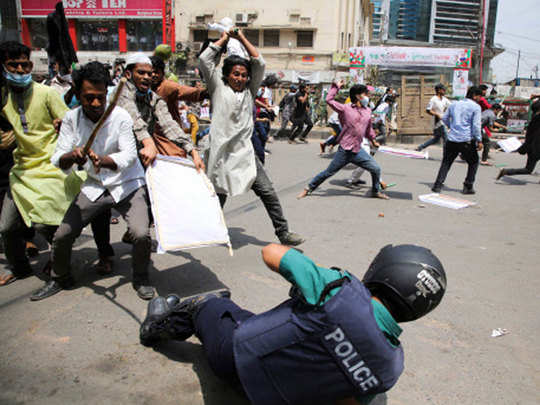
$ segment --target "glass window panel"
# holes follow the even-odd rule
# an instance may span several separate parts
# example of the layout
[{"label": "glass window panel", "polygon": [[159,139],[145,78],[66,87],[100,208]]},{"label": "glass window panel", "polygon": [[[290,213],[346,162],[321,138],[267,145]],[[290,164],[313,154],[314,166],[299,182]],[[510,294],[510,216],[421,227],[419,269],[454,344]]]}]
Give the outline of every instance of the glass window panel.
[{"label": "glass window panel", "polygon": [[246,38],[252,44],[257,47],[259,46],[259,30],[244,30],[244,34]]},{"label": "glass window panel", "polygon": [[78,48],[81,51],[116,51],[119,49],[118,38],[118,24],[117,20],[110,21],[96,20],[84,20],[76,19],[76,25]]},{"label": "glass window panel", "polygon": [[142,20],[134,19],[126,21],[126,31],[128,51],[152,51],[163,42],[162,25],[162,20]]},{"label": "glass window panel", "polygon": [[279,42],[280,34],[279,30],[264,30],[264,47],[279,47]]},{"label": "glass window panel", "polygon": [[46,19],[36,18],[29,18],[26,20],[28,23],[29,29],[31,36],[31,40],[32,48],[37,49],[42,48],[40,49],[45,49],[48,43],[48,35],[46,27]]}]

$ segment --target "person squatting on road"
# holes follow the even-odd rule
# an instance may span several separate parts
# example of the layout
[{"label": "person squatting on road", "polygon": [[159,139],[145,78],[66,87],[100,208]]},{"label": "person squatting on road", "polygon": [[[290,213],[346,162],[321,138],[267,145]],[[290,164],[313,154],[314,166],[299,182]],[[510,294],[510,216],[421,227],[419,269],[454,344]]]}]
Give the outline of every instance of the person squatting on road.
[{"label": "person squatting on road", "polygon": [[498,180],[504,176],[511,176],[516,175],[531,174],[536,166],[537,163],[540,158],[540,100],[536,100],[532,105],[532,110],[533,116],[527,128],[525,140],[521,147],[517,149],[517,152],[523,155],[526,154],[527,158],[526,164],[524,168],[505,168],[501,169],[496,179]]},{"label": "person squatting on road", "polygon": [[372,187],[371,194],[373,198],[390,199],[383,193],[380,181],[381,169],[371,155],[362,149],[362,142],[365,136],[369,139],[374,147],[380,147],[379,143],[375,139],[375,133],[372,127],[371,110],[368,106],[367,87],[363,85],[356,85],[350,88],[351,104],[341,104],[334,99],[339,90],[345,84],[341,80],[338,84],[333,83],[326,100],[329,106],[339,114],[339,120],[342,125],[342,130],[338,138],[339,148],[328,168],[321,172],[312,179],[308,185],[296,198],[303,198],[310,194],[327,179],[332,176],[349,163],[352,163],[369,171],[372,177]]},{"label": "person squatting on road", "polygon": [[203,345],[210,366],[215,374],[245,394],[254,405],[317,404],[363,404],[370,401],[374,395],[387,391],[396,383],[404,368],[403,350],[399,338],[402,331],[398,323],[416,320],[433,310],[442,300],[447,284],[444,268],[435,255],[428,249],[414,245],[385,246],[377,255],[361,281],[349,272],[334,268],[322,268],[298,251],[282,245],[271,244],[262,249],[262,258],[266,265],[291,283],[290,299],[268,311],[257,315],[238,306],[232,301],[228,290],[220,290],[182,299],[175,295],[154,298],[149,304],[146,318],[140,327],[140,340],[143,345],[152,346],[167,338],[182,341],[195,334]]},{"label": "person squatting on road", "polygon": [[83,166],[88,175],[79,192],[71,204],[53,238],[53,258],[52,279],[32,296],[32,300],[40,300],[55,294],[63,289],[71,287],[74,283],[71,273],[71,254],[74,241],[81,233],[84,227],[102,212],[114,208],[125,218],[133,238],[132,257],[133,277],[132,281],[133,287],[141,298],[148,299],[155,293],[149,282],[148,272],[151,250],[151,243],[147,202],[148,198],[145,186],[144,171],[137,157],[137,151],[132,130],[133,122],[129,114],[123,108],[116,106],[105,119],[87,155],[83,150],[96,124],[105,114],[107,102],[107,85],[110,80],[108,70],[100,62],[90,62],[74,73],[75,93],[82,106],[65,114],[55,152],[51,159],[53,164],[68,174],[77,165]]},{"label": "person squatting on road", "polygon": [[481,96],[481,90],[477,87],[471,87],[468,91],[465,99],[452,103],[444,115],[442,121],[449,129],[448,137],[443,149],[443,156],[438,174],[431,190],[436,193],[440,192],[452,164],[458,155],[462,155],[463,159],[467,162],[468,168],[462,191],[463,194],[475,194],[474,185],[475,178],[479,163],[479,159],[477,151],[482,149],[481,136],[481,108],[478,101]]},{"label": "person squatting on road", "polygon": [[[207,175],[214,185],[223,208],[227,195],[234,196],[242,194],[251,188],[262,201],[272,221],[276,235],[282,244],[299,245],[305,240],[299,235],[289,231],[277,194],[262,164],[255,154],[251,139],[254,127],[253,116],[254,100],[263,77],[265,65],[262,57],[257,50],[245,37],[241,31],[224,32],[219,40],[209,45],[200,56],[200,70],[208,88],[213,108],[213,114],[210,132],[210,147],[207,168]],[[218,68],[222,48],[226,47],[229,37],[237,39],[243,44],[250,56],[250,60],[234,55],[228,57],[224,60],[222,69]]]}]

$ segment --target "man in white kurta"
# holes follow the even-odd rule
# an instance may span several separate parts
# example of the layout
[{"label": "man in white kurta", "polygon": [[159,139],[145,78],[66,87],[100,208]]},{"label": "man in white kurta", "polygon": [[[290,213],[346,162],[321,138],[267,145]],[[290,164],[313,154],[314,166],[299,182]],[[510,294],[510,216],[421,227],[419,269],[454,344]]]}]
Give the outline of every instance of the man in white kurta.
[{"label": "man in white kurta", "polygon": [[[210,133],[210,148],[207,166],[208,176],[213,183],[223,207],[227,195],[234,196],[244,193],[251,188],[261,199],[273,223],[277,237],[284,244],[297,245],[303,242],[303,238],[289,230],[279,200],[262,164],[255,155],[251,139],[254,128],[253,115],[254,99],[264,75],[265,64],[263,58],[239,30],[238,33],[224,33],[220,39],[203,51],[200,57],[200,69],[211,97],[213,112]],[[218,68],[221,56],[221,49],[226,46],[230,34],[241,42],[250,55],[250,60],[245,64],[250,66],[248,85],[234,90],[224,76],[226,70]]]},{"label": "man in white kurta", "polygon": [[63,120],[55,152],[51,159],[53,164],[68,173],[78,164],[83,164],[88,176],[79,193],[68,209],[53,239],[53,259],[52,278],[30,298],[35,301],[43,299],[73,285],[70,266],[72,247],[75,240],[86,226],[96,217],[107,210],[114,208],[123,216],[127,223],[133,238],[132,260],[133,270],[133,285],[141,299],[151,299],[155,291],[149,286],[148,271],[151,247],[147,198],[144,176],[144,171],[139,160],[132,130],[133,122],[128,112],[118,106],[114,108],[99,130],[87,157],[82,151],[99,119],[104,114],[106,101],[108,72],[100,62],[91,62],[81,68],[79,73],[80,78],[75,80],[75,88],[82,106],[68,112]]}]

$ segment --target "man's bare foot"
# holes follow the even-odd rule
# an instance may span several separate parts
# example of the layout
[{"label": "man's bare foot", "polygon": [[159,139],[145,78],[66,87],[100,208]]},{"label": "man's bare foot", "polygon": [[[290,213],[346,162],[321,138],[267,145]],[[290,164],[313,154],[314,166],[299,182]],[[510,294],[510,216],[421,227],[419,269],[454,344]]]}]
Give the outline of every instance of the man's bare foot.
[{"label": "man's bare foot", "polygon": [[388,186],[387,183],[386,183],[382,181],[380,181],[380,185],[383,190],[385,190],[387,187]]},{"label": "man's bare foot", "polygon": [[480,164],[482,165],[489,166],[493,166],[493,164],[487,161],[481,161]]},{"label": "man's bare foot", "polygon": [[381,192],[373,192],[372,195],[373,198],[377,198],[387,200],[391,199],[387,196],[387,195]]},{"label": "man's bare foot", "polygon": [[325,150],[326,146],[324,142],[320,142],[320,146],[321,154],[324,154],[325,152]]},{"label": "man's bare foot", "polygon": [[297,195],[296,199],[301,199],[305,197],[309,194],[309,190],[307,189],[303,189],[301,193]]}]

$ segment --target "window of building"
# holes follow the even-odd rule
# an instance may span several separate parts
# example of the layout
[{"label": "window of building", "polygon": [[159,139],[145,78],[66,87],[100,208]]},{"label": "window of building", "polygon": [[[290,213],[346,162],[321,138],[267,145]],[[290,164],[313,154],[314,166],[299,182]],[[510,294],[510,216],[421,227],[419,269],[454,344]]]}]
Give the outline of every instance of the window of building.
[{"label": "window of building", "polygon": [[344,49],[344,34],[345,33],[341,32],[341,37],[340,35],[341,41],[340,49]]},{"label": "window of building", "polygon": [[203,42],[207,40],[208,38],[208,30],[193,30],[193,41],[196,42]]},{"label": "window of building", "polygon": [[299,22],[300,18],[300,15],[298,14],[292,14],[290,15],[289,16],[289,20],[291,23],[295,23]]},{"label": "window of building", "polygon": [[118,21],[94,20],[86,20],[76,19],[76,25],[78,50],[85,51],[118,51],[119,47],[118,26]]},{"label": "window of building", "polygon": [[313,47],[313,31],[297,31],[297,47]]},{"label": "window of building", "polygon": [[311,18],[309,17],[303,17],[300,19],[300,23],[304,25],[310,25],[311,23]]},{"label": "window of building", "polygon": [[205,16],[203,15],[201,16],[196,16],[196,20],[195,20],[197,24],[204,24],[205,22]]},{"label": "window of building", "polygon": [[348,33],[347,49],[351,47],[351,33]]},{"label": "window of building", "polygon": [[243,31],[246,38],[249,42],[255,46],[259,46],[259,30],[245,30]]},{"label": "window of building", "polygon": [[279,30],[264,30],[263,46],[266,47],[279,47],[279,44],[280,34]]},{"label": "window of building", "polygon": [[128,51],[153,51],[157,45],[161,44],[163,40],[162,31],[162,20],[126,20],[126,31]]},{"label": "window of building", "polygon": [[45,49],[48,43],[48,35],[46,25],[46,19],[36,18],[30,18],[26,20],[28,23],[28,27],[31,34],[31,47],[35,49]]}]

